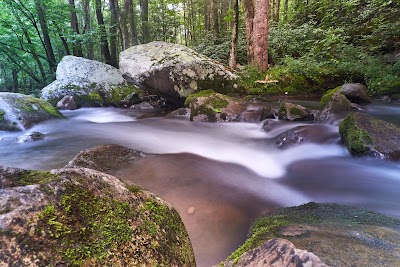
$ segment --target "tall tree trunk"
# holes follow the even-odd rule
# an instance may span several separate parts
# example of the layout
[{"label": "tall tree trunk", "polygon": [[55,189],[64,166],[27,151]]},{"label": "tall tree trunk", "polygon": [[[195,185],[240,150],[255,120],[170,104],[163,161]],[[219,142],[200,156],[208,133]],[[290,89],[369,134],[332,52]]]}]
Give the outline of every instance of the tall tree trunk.
[{"label": "tall tree trunk", "polygon": [[130,3],[128,3],[132,0],[125,0],[124,3],[124,8],[122,12],[120,26],[121,26],[122,42],[122,49],[124,50],[130,47],[130,42],[131,38],[129,34],[129,26],[128,28],[129,19],[128,19],[132,10],[131,7]]},{"label": "tall tree trunk", "polygon": [[211,28],[213,35],[215,38],[219,38],[220,36],[219,28],[219,24],[218,5],[218,0],[211,0],[211,15],[210,19],[211,23]]},{"label": "tall tree trunk", "polygon": [[[75,5],[75,0],[69,0],[70,10],[70,22],[73,32],[79,35],[79,27],[78,22]],[[74,37],[73,48],[73,54],[74,56],[83,57],[83,55],[81,43],[78,39],[77,41]]]},{"label": "tall tree trunk", "polygon": [[274,20],[275,22],[279,22],[280,8],[280,0],[274,0]]},{"label": "tall tree trunk", "polygon": [[111,57],[108,43],[106,29],[104,24],[104,20],[102,10],[102,1],[100,0],[95,0],[96,10],[96,15],[98,23],[99,28],[100,40],[101,51],[104,58],[105,63],[110,65],[112,64],[111,59]]},{"label": "tall tree trunk", "polygon": [[13,86],[12,91],[13,93],[17,93],[19,89],[18,76],[18,69],[14,68],[12,70]]},{"label": "tall tree trunk", "polygon": [[51,43],[47,25],[47,23],[44,10],[44,2],[41,0],[35,0],[35,5],[37,12],[42,33],[44,41],[46,54],[48,59],[50,69],[52,73],[55,73],[57,64],[56,61],[53,48]]},{"label": "tall tree trunk", "polygon": [[259,68],[264,73],[268,68],[268,40],[269,24],[268,20],[269,8],[269,0],[255,0],[255,11],[253,25],[253,34],[254,56],[254,62]]},{"label": "tall tree trunk", "polygon": [[284,17],[286,23],[288,19],[288,14],[289,0],[285,0],[284,9]]},{"label": "tall tree trunk", "polygon": [[204,10],[204,25],[206,33],[211,31],[211,20],[210,11],[209,6],[210,8],[211,2],[213,0],[207,0],[205,1]]},{"label": "tall tree trunk", "polygon": [[253,38],[252,39],[253,31],[254,10],[253,0],[242,0],[243,10],[244,8],[245,14],[245,20],[246,32],[247,52],[248,64],[253,64],[254,59]]},{"label": "tall tree trunk", "polygon": [[141,9],[142,29],[142,43],[148,43],[150,40],[149,24],[148,17],[148,0],[140,0]]},{"label": "tall tree trunk", "polygon": [[233,0],[234,18],[232,26],[231,46],[230,57],[229,65],[232,69],[236,69],[237,63],[237,45],[238,39],[239,19],[239,15],[238,0]]},{"label": "tall tree trunk", "polygon": [[[86,33],[90,31],[92,27],[91,26],[91,21],[90,4],[90,0],[84,0],[83,3],[84,23],[84,33]],[[89,59],[94,59],[94,45],[92,39],[90,38],[87,42],[87,48],[86,57]]]},{"label": "tall tree trunk", "polygon": [[69,48],[66,38],[60,33],[59,32],[59,36],[65,51],[66,55],[70,55],[71,54]]},{"label": "tall tree trunk", "polygon": [[110,47],[111,65],[117,68],[118,67],[117,56],[117,38],[118,20],[118,16],[116,4],[115,0],[109,0],[111,15],[110,36]]}]

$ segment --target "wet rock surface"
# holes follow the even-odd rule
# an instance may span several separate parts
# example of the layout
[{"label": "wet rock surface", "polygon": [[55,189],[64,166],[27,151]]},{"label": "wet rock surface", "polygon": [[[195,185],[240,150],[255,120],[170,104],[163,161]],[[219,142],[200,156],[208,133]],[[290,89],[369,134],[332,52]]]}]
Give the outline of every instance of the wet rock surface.
[{"label": "wet rock surface", "polygon": [[[267,262],[270,258],[269,254],[259,255],[261,249],[275,246],[280,253],[276,252],[275,262],[285,262],[286,255],[294,255],[286,250],[280,250],[275,240],[270,246],[266,245],[271,238],[283,238],[292,242],[297,249],[310,251],[316,255],[314,265],[307,265],[303,262],[301,266],[324,266],[322,262],[328,266],[398,266],[400,262],[400,220],[367,210],[336,204],[318,204],[313,202],[300,206],[280,209],[273,213],[259,218],[250,230],[248,240],[222,265],[227,267],[232,262],[248,262],[246,266],[263,266],[265,265],[249,265],[251,264],[262,263],[262,258]],[[279,264],[266,266],[293,266],[291,265]],[[309,261],[314,257],[310,256]],[[291,247],[290,243],[286,245]]]},{"label": "wet rock surface", "polygon": [[64,116],[55,108],[50,104],[45,101],[30,96],[17,93],[10,93],[0,92],[0,130],[12,131],[25,130],[43,121],[59,118],[64,118]]},{"label": "wet rock surface", "polygon": [[342,140],[347,147],[350,153],[354,156],[372,156],[378,158],[385,158],[393,160],[400,160],[400,127],[382,120],[373,117],[364,113],[357,112],[349,114],[341,123],[339,129]]},{"label": "wet rock surface", "polygon": [[168,204],[159,198],[133,184],[129,185],[110,175],[84,168],[61,169],[50,172],[40,171],[31,171],[12,168],[0,167],[0,248],[0,266],[7,266],[173,266],[195,266],[194,256],[186,230],[176,211]]},{"label": "wet rock surface", "polygon": [[342,94],[353,103],[362,104],[367,104],[371,102],[371,98],[368,94],[368,91],[366,86],[362,84],[358,83],[353,83],[355,84],[345,84],[337,91]]},{"label": "wet rock surface", "polygon": [[45,135],[39,132],[29,132],[25,134],[21,136],[20,136],[16,139],[18,143],[19,142],[22,143],[27,142],[31,142],[44,139],[45,137]]},{"label": "wet rock surface", "polygon": [[310,111],[306,108],[300,105],[293,104],[288,102],[282,102],[279,109],[278,114],[278,118],[282,120],[295,121],[306,121],[314,119]]}]

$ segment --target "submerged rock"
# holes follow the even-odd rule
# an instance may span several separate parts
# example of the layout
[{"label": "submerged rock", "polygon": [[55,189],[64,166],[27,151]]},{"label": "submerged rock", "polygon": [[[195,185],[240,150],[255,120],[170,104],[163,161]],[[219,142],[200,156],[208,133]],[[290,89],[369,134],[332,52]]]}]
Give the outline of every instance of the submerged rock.
[{"label": "submerged rock", "polygon": [[17,142],[23,143],[26,142],[30,142],[38,140],[40,140],[44,139],[45,135],[39,132],[29,132],[25,134],[21,136],[20,135],[17,139]]},{"label": "submerged rock", "polygon": [[113,176],[85,168],[60,169],[50,172],[25,170],[0,167],[0,248],[0,266],[7,266],[162,266],[195,266],[194,254],[185,228],[176,211],[168,204],[159,198],[134,185],[128,185]]},{"label": "submerged rock", "polygon": [[400,160],[400,127],[396,125],[392,124],[363,113],[356,112],[349,115],[340,123],[339,130],[342,140],[347,147],[350,153],[354,156],[363,156],[367,155],[376,157],[377,158],[385,158],[393,160]]},{"label": "submerged rock", "polygon": [[197,52],[189,48],[182,45],[163,42],[153,42],[132,47],[120,53],[120,69],[126,79],[131,82],[140,84],[147,90],[154,94],[159,95],[178,105],[182,105],[186,97],[199,91],[211,89],[220,93],[228,93],[236,90],[237,85],[236,81],[237,77],[224,66]]},{"label": "submerged rock", "polygon": [[190,116],[190,121],[205,122],[225,122],[240,121],[241,116],[242,112],[246,109],[246,105],[240,99],[236,99],[222,94],[216,93],[211,90],[206,90],[190,96],[186,100],[185,104],[189,106],[191,111]]},{"label": "submerged rock", "polygon": [[293,243],[287,240],[279,238],[274,238],[267,241],[263,244],[245,253],[238,259],[235,262],[231,261],[221,266],[228,267],[259,267],[263,266],[278,267],[296,267],[300,266],[321,267],[328,267],[326,264],[322,263],[320,259],[314,254],[305,250],[297,249]]},{"label": "submerged rock", "polygon": [[[272,252],[276,263],[285,263],[293,255],[293,260],[297,260],[296,254],[291,254],[292,242],[297,249],[311,251],[315,254],[308,255],[311,262],[296,266],[324,266],[321,262],[329,266],[337,266],[348,267],[352,266],[387,267],[400,265],[400,219],[394,218],[367,210],[338,204],[325,204],[310,203],[300,206],[280,209],[273,213],[259,218],[253,226],[245,243],[236,251],[221,266],[237,266],[229,264],[233,262],[241,262],[243,266],[293,266],[291,265],[254,265],[258,263],[263,263],[263,258],[267,262],[272,259],[270,254],[260,254],[265,249]],[[291,241],[287,245],[288,250],[284,249],[286,242],[270,238],[283,238]]]},{"label": "submerged rock", "polygon": [[139,95],[143,92],[135,86],[126,82],[119,70],[109,65],[96,61],[74,56],[65,56],[57,66],[56,81],[55,81],[41,90],[41,98],[50,102],[55,105],[59,101],[65,96],[73,96],[76,103],[79,107],[84,106],[88,107],[93,106],[106,106],[110,105],[119,107],[125,105],[128,98],[133,94]]},{"label": "submerged rock", "polygon": [[114,170],[117,170],[134,163],[147,155],[143,152],[131,149],[115,144],[109,145],[101,145],[81,151],[74,159],[67,164],[66,168],[70,168],[81,167],[93,169],[105,173],[114,175]]},{"label": "submerged rock", "polygon": [[312,120],[313,116],[310,111],[306,108],[300,105],[293,104],[288,102],[282,102],[279,109],[278,114],[278,118],[282,120],[297,121],[303,121]]},{"label": "submerged rock", "polygon": [[59,111],[50,104],[45,101],[30,96],[17,93],[12,93],[0,92],[0,130],[12,131],[15,130],[26,130],[43,121],[58,118],[65,118]]}]

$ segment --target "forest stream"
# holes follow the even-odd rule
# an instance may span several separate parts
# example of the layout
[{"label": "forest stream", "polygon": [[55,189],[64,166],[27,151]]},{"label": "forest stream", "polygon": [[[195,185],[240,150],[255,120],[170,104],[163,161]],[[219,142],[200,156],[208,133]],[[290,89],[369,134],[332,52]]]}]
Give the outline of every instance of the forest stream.
[{"label": "forest stream", "polygon": [[[190,122],[188,117],[171,118],[150,116],[151,111],[141,111],[130,109],[100,108],[83,108],[78,110],[62,112],[70,119],[46,121],[29,130],[44,133],[46,139],[33,142],[20,143],[15,140],[22,132],[0,132],[0,164],[15,167],[46,170],[63,167],[81,150],[101,144],[118,144],[152,154],[142,159],[133,166],[120,171],[117,177],[133,182],[154,193],[173,205],[181,215],[191,239],[199,267],[210,266],[217,264],[231,254],[245,240],[247,231],[257,217],[278,207],[294,206],[312,201],[341,203],[371,209],[400,218],[400,164],[371,158],[353,158],[341,143],[337,125],[323,125],[324,131],[317,130],[313,132],[323,143],[303,143],[282,149],[278,149],[273,138],[281,132],[307,123],[274,121],[274,126],[270,132],[262,131],[262,124],[248,123],[200,123]],[[375,103],[368,106],[367,113],[400,124],[400,106]]]}]

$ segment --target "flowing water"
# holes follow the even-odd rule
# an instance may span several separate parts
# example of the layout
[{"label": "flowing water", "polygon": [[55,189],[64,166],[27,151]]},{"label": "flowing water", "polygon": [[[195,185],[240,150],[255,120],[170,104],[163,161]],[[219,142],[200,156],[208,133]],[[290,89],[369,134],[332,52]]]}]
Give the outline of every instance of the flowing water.
[{"label": "flowing water", "polygon": [[[336,125],[318,125],[272,121],[268,132],[262,131],[262,124],[242,123],[222,123],[218,124],[189,122],[188,117],[174,118],[152,117],[142,111],[108,108],[87,108],[63,113],[70,119],[43,122],[29,130],[44,133],[46,139],[27,143],[19,143],[15,140],[22,132],[0,132],[0,164],[29,169],[49,169],[63,167],[81,150],[101,144],[117,144],[154,154],[141,160],[134,166],[121,171],[118,177],[134,182],[155,193],[169,202],[178,210],[188,230],[195,251],[198,267],[211,266],[224,259],[244,241],[248,229],[257,217],[278,207],[298,205],[311,201],[340,203],[363,207],[400,217],[400,164],[368,158],[352,158],[341,144]],[[303,143],[284,149],[278,149],[273,138],[285,130],[305,124],[315,129],[312,133],[317,143]],[[368,113],[399,124],[400,107],[381,104],[368,105]]]}]

